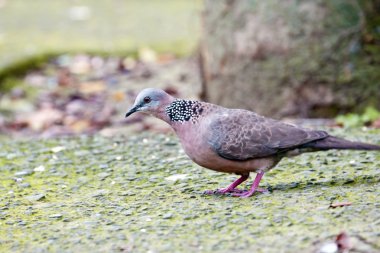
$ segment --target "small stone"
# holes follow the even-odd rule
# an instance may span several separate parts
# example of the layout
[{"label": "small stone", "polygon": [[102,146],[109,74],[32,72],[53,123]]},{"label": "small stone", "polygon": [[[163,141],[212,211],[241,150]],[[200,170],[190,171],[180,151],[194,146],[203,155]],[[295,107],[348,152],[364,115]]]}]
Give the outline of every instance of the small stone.
[{"label": "small stone", "polygon": [[41,172],[45,171],[45,167],[42,165],[39,166],[33,169],[35,170],[32,171],[37,172]]},{"label": "small stone", "polygon": [[31,186],[30,183],[24,182],[26,183],[21,183],[19,186],[22,188],[29,188]]},{"label": "small stone", "polygon": [[166,180],[171,181],[184,180],[187,176],[187,174],[176,174],[165,178]]},{"label": "small stone", "polygon": [[121,227],[117,225],[111,225],[109,228],[110,231],[118,231],[122,230],[122,227]]},{"label": "small stone", "polygon": [[6,157],[6,159],[11,160],[17,157],[17,155],[15,154],[7,154]]},{"label": "small stone", "polygon": [[112,174],[105,172],[103,172],[96,175],[101,179],[99,180],[103,180],[110,176]]},{"label": "small stone", "polygon": [[49,218],[58,219],[62,218],[64,216],[62,214],[58,213],[57,214],[53,214],[49,216]]},{"label": "small stone", "polygon": [[117,237],[119,240],[126,240],[126,236],[123,234],[118,234]]},{"label": "small stone", "polygon": [[25,215],[34,215],[32,214],[36,213],[33,209],[29,209],[25,211]]},{"label": "small stone", "polygon": [[66,147],[61,146],[57,146],[55,147],[54,147],[50,150],[54,153],[57,153],[62,151],[66,149]]},{"label": "small stone", "polygon": [[21,220],[21,221],[18,222],[18,225],[23,226],[27,225],[27,223],[26,222]]},{"label": "small stone", "polygon": [[35,195],[30,195],[25,197],[27,200],[32,201],[38,201],[43,200],[46,196],[43,194],[33,194]]},{"label": "small stone", "polygon": [[92,197],[98,197],[106,195],[110,192],[109,191],[105,189],[100,189],[102,190],[98,190],[93,193]]},{"label": "small stone", "polygon": [[19,171],[14,174],[14,175],[19,177],[22,176],[27,176],[32,174],[34,172],[30,170],[22,170],[24,171]]},{"label": "small stone", "polygon": [[173,216],[173,214],[171,213],[167,213],[163,215],[163,219],[171,219]]},{"label": "small stone", "polygon": [[331,243],[324,244],[319,250],[318,253],[334,253],[338,252],[338,247],[336,243],[331,242]]},{"label": "small stone", "polygon": [[101,169],[105,169],[109,168],[109,165],[107,164],[100,164],[99,167]]}]

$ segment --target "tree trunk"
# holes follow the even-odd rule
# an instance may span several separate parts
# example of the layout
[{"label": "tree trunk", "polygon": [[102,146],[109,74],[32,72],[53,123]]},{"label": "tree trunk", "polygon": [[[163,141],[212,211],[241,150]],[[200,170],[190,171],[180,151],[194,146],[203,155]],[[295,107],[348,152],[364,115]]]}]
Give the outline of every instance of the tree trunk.
[{"label": "tree trunk", "polygon": [[251,109],[261,114],[280,117],[287,116],[318,117],[327,117],[355,109],[360,110],[369,105],[380,106],[380,41],[378,16],[380,12],[379,1],[333,0],[217,0],[205,0],[205,9],[203,13],[203,32],[200,53],[200,68],[203,81],[203,99],[228,107]]}]

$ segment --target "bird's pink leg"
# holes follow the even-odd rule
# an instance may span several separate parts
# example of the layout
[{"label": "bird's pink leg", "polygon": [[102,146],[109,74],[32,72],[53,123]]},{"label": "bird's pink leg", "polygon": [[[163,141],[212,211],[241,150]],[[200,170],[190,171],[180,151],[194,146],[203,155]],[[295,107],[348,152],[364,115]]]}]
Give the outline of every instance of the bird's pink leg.
[{"label": "bird's pink leg", "polygon": [[257,191],[259,183],[260,183],[262,176],[263,178],[264,172],[262,171],[258,173],[257,174],[253,183],[249,191],[241,193],[234,193],[233,196],[244,197],[249,197],[253,195],[255,191]]},{"label": "bird's pink leg", "polygon": [[245,175],[241,175],[241,177],[236,180],[232,183],[226,188],[215,190],[217,191],[209,190],[204,193],[209,194],[213,194],[217,193],[220,194],[224,194],[230,192],[234,192],[236,187],[248,179],[249,175],[250,174],[243,174]]}]

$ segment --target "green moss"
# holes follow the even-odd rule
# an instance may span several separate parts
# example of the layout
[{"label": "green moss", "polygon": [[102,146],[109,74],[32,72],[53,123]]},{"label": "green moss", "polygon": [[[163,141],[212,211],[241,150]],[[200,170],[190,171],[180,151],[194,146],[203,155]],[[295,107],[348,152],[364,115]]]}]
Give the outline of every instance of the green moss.
[{"label": "green moss", "polygon": [[351,113],[343,115],[338,116],[336,119],[337,123],[338,123],[346,127],[357,127],[365,125],[369,125],[374,121],[380,118],[380,112],[374,108],[372,107],[367,107],[363,113],[361,114],[357,114]]},{"label": "green moss", "polygon": [[[0,231],[0,251],[23,252],[27,251],[72,252],[84,251],[99,252],[134,251],[177,252],[183,251],[222,252],[240,251],[247,252],[278,252],[279,248],[286,252],[309,252],[316,241],[331,238],[343,230],[352,235],[362,236],[379,248],[378,237],[379,225],[375,223],[379,218],[378,207],[380,156],[377,152],[333,151],[307,154],[291,159],[285,159],[273,170],[264,177],[262,186],[271,189],[271,193],[255,195],[247,200],[228,196],[210,196],[202,194],[204,190],[224,187],[237,177],[202,169],[191,162],[181,150],[175,136],[144,134],[127,138],[123,137],[103,138],[98,136],[44,140],[17,141],[5,140],[0,143]],[[379,130],[353,130],[334,130],[336,134],[379,144]],[[351,201],[351,206],[329,209],[330,202]],[[188,174],[186,179],[173,182],[165,179],[173,174]],[[45,170],[18,176],[22,171],[32,171],[43,164]],[[28,197],[43,193],[44,197],[32,201]],[[66,147],[62,151],[55,153],[51,149],[57,146]],[[22,178],[22,182],[16,182],[14,178]]]}]

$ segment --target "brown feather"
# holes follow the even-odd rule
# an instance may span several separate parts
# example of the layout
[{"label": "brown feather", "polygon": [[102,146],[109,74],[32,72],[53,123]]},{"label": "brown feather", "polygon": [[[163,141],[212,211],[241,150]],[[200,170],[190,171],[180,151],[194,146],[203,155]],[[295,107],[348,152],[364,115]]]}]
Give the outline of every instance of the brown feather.
[{"label": "brown feather", "polygon": [[265,157],[282,153],[289,150],[297,148],[302,145],[307,143],[325,138],[329,136],[325,131],[319,131],[309,130],[264,117],[249,111],[237,109],[229,109],[227,114],[224,110],[224,116],[216,115],[210,125],[210,135],[208,141],[214,151],[224,158],[234,160],[244,160]]}]

